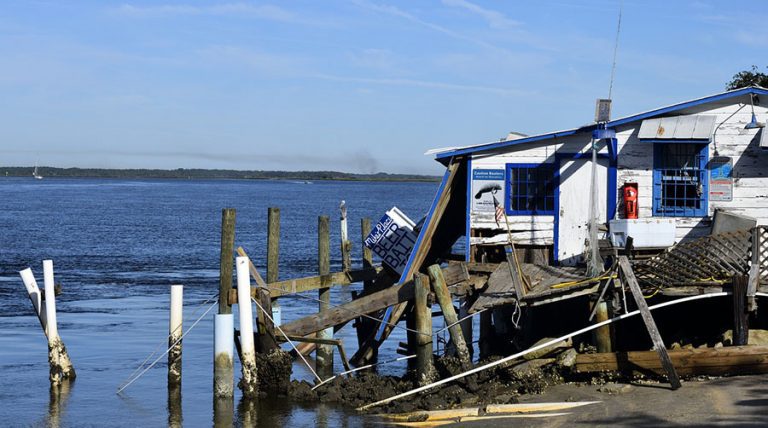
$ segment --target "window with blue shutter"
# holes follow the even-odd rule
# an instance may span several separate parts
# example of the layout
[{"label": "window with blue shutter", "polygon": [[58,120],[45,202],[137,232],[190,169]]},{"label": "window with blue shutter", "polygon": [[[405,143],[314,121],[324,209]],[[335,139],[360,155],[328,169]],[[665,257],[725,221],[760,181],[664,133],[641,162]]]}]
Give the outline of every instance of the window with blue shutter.
[{"label": "window with blue shutter", "polygon": [[556,177],[554,164],[506,164],[506,170],[507,192],[505,204],[507,215],[554,215]]},{"label": "window with blue shutter", "polygon": [[708,191],[708,183],[706,166],[708,158],[708,145],[700,143],[686,143],[675,142],[671,143],[654,143],[653,198],[653,215],[663,217],[698,217],[707,215]]}]

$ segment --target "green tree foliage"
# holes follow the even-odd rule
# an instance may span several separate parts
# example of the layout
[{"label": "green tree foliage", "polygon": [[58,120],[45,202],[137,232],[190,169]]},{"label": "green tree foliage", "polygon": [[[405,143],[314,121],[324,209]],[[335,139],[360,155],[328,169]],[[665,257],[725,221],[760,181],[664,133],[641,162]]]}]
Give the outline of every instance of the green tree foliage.
[{"label": "green tree foliage", "polygon": [[760,86],[768,89],[768,74],[760,72],[757,66],[753,65],[750,70],[741,71],[735,74],[730,82],[726,83],[726,89],[729,90],[752,86]]}]

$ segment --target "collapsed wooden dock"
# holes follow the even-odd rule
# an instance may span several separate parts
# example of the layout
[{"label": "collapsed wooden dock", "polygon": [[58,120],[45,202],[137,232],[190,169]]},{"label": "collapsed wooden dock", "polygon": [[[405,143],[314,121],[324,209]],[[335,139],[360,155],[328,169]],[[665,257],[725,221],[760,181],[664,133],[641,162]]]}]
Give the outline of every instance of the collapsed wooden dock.
[{"label": "collapsed wooden dock", "polygon": [[[271,208],[266,281],[251,261],[249,271],[255,285],[250,295],[267,314],[280,299],[298,296],[318,303],[318,312],[277,325],[259,313],[256,334],[257,352],[269,352],[285,342],[296,342],[294,357],[324,351],[329,357],[315,359],[320,378],[330,379],[336,372],[332,365],[334,349],[339,353],[346,372],[354,372],[351,366],[366,367],[376,362],[378,351],[394,327],[408,331],[408,342],[395,344],[398,352],[413,358],[410,365],[423,387],[437,380],[433,364],[436,340],[431,318],[442,317],[450,336],[450,350],[458,356],[465,371],[474,371],[471,317],[480,316],[479,346],[481,359],[499,353],[499,342],[512,342],[518,335],[530,340],[542,338],[535,333],[542,325],[528,323],[523,314],[545,307],[577,307],[586,301],[583,311],[596,333],[591,340],[599,352],[578,355],[574,373],[605,370],[621,372],[631,367],[666,376],[674,388],[680,387],[679,375],[768,372],[768,358],[764,349],[747,346],[749,314],[756,310],[756,298],[768,288],[768,228],[760,226],[753,229],[710,236],[682,243],[650,258],[632,260],[632,247],[604,251],[607,269],[597,276],[586,275],[584,268],[521,262],[513,243],[507,243],[504,260],[483,263],[460,261],[430,245],[418,246],[410,257],[410,278],[374,264],[371,252],[362,245],[361,266],[353,266],[351,252],[354,247],[347,238],[338,245],[342,255],[342,270],[330,273],[328,219],[322,216],[318,223],[318,275],[278,281],[279,211]],[[733,322],[733,347],[701,350],[669,352],[646,301],[666,301],[673,297],[732,294]],[[627,315],[631,309],[640,314],[655,351],[618,350],[613,342],[616,332],[610,323]],[[328,289],[362,282],[362,291],[352,292],[348,302],[330,307]],[[356,347],[333,337],[333,333],[350,324],[357,330],[357,350],[349,359],[345,350]],[[419,236],[423,239],[434,232],[446,233],[446,226],[434,218],[426,220]],[[237,290],[225,284],[221,290],[225,306],[238,303]],[[248,255],[241,246],[229,254],[223,245],[222,266],[236,253],[243,258]],[[370,221],[364,218],[360,225],[363,241],[370,230]],[[568,323],[568,319],[550,319],[547,324]],[[226,247],[235,242],[223,236]],[[433,303],[440,307],[438,311],[431,310]]]}]

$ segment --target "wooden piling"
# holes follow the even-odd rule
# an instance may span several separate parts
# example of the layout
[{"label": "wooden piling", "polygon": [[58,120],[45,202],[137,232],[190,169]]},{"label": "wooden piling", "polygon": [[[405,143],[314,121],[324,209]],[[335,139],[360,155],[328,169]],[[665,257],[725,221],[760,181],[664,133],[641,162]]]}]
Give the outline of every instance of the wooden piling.
[{"label": "wooden piling", "polygon": [[227,314],[231,313],[231,307],[227,298],[230,289],[232,289],[233,265],[235,233],[235,226],[236,210],[233,208],[224,208],[222,212],[221,237],[220,264],[219,301],[219,314]]},{"label": "wooden piling", "polygon": [[255,349],[253,329],[253,319],[251,297],[250,291],[249,262],[248,257],[236,257],[236,264],[240,336],[241,356],[242,376],[239,386],[245,398],[256,398],[258,395],[258,379],[255,355]]},{"label": "wooden piling", "polygon": [[[362,269],[368,269],[373,267],[373,255],[372,250],[365,245],[365,240],[371,231],[371,221],[368,217],[361,219],[361,237],[362,259]],[[365,341],[373,332],[379,326],[375,321],[365,317],[357,318],[356,327],[358,342],[358,347],[361,347]],[[363,293],[367,294],[371,293],[375,283],[369,279],[363,282]],[[377,349],[375,349],[372,357],[369,361],[374,364],[377,359]]]},{"label": "wooden piling", "polygon": [[748,344],[749,328],[748,323],[747,300],[748,277],[744,275],[735,275],[732,280],[732,289],[734,325],[733,338],[733,345],[738,346],[744,346]]},{"label": "wooden piling", "polygon": [[[611,325],[606,325],[596,329],[594,332],[595,343],[597,348],[597,352],[602,353],[613,352],[613,348],[611,334]],[[592,303],[593,307],[596,306],[595,317],[595,323],[600,323],[609,319],[608,306],[605,300],[601,299]]]},{"label": "wooden piling", "polygon": [[280,225],[280,208],[272,207],[268,209],[268,225],[267,248],[267,262],[266,279],[267,285],[278,281],[279,273],[279,257]]},{"label": "wooden piling", "polygon": [[347,213],[346,201],[342,200],[340,206],[340,247],[342,259],[342,270],[346,272],[351,270],[351,247],[352,245],[348,238]]},{"label": "wooden piling", "polygon": [[429,278],[422,274],[415,274],[414,279],[415,288],[414,307],[415,329],[419,332],[416,335],[416,360],[417,382],[419,386],[429,384],[437,379],[437,374],[433,363],[432,317],[431,306],[429,303]]},{"label": "wooden piling", "polygon": [[171,285],[170,302],[169,331],[168,344],[169,348],[168,357],[167,379],[169,386],[181,384],[182,374],[182,334],[183,312],[183,285]]},{"label": "wooden piling", "polygon": [[222,210],[221,234],[220,263],[219,298],[218,313],[215,319],[214,336],[214,396],[221,398],[230,398],[234,396],[234,376],[233,333],[234,329],[231,306],[229,300],[229,293],[232,288],[236,209],[232,208],[226,208]]},{"label": "wooden piling", "polygon": [[[270,290],[264,286],[278,281],[279,239],[280,241],[280,213],[279,208],[268,208],[267,259],[267,263],[266,284],[260,284],[257,279],[256,299],[259,301],[260,306],[271,316],[273,316],[273,304],[271,297]],[[258,351],[268,353],[278,348],[274,330],[274,323],[264,314],[257,310],[257,324],[259,335]],[[276,301],[274,305],[278,305]]]},{"label": "wooden piling", "polygon": [[[325,287],[319,289],[319,312],[328,311],[331,307],[330,300],[331,296],[330,285],[330,234],[329,217],[321,215],[318,219],[318,272],[321,277],[321,282]],[[324,379],[333,375],[333,345],[319,344],[316,353],[317,369],[318,375]],[[320,339],[333,339],[333,328],[328,328],[318,332],[316,336]]]},{"label": "wooden piling", "polygon": [[428,269],[429,275],[436,298],[444,317],[446,325],[450,326],[448,330],[457,352],[461,365],[463,371],[472,370],[472,364],[470,354],[467,347],[461,327],[458,323],[458,317],[455,311],[450,293],[447,287],[442,271],[438,265],[431,265]]}]

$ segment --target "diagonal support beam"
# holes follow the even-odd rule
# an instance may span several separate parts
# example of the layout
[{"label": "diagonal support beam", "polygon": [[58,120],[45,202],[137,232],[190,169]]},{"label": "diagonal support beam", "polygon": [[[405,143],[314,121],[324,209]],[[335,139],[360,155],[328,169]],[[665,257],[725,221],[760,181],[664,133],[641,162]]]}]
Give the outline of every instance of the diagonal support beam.
[{"label": "diagonal support beam", "polygon": [[673,390],[681,388],[681,383],[664,344],[638,283],[628,259],[626,256],[619,256],[619,269],[624,281],[630,288],[636,304],[648,331],[660,360]]}]

